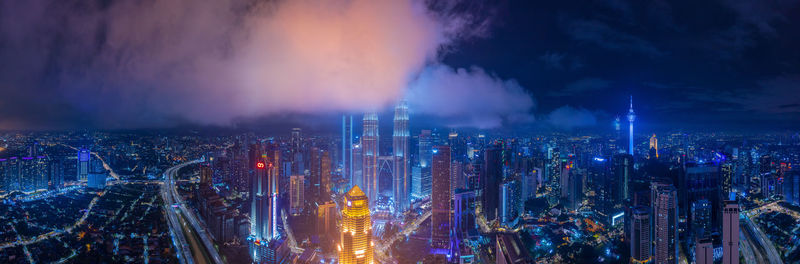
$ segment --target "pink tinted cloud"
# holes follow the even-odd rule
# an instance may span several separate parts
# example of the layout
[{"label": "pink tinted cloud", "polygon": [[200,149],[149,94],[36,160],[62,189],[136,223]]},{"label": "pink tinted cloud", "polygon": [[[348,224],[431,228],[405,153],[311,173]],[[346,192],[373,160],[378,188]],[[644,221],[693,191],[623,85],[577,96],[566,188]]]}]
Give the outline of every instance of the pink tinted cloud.
[{"label": "pink tinted cloud", "polygon": [[[383,108],[396,102],[408,94],[420,113],[447,118],[472,115],[462,125],[488,127],[502,125],[502,120],[527,118],[533,100],[514,82],[492,77],[479,68],[455,70],[439,63],[439,57],[465,38],[479,38],[488,36],[489,21],[451,11],[459,8],[457,4],[442,5],[433,12],[423,0],[374,1],[370,0],[216,1],[173,0],[169,1],[114,1],[104,6],[98,2],[68,1],[4,2],[0,11],[0,40],[8,40],[8,51],[0,51],[0,58],[11,58],[21,74],[0,71],[0,87],[25,87],[12,93],[20,101],[46,93],[48,97],[35,102],[6,107],[12,109],[29,106],[63,114],[56,119],[75,119],[105,127],[132,127],[168,125],[176,120],[205,124],[229,124],[235,119],[286,113],[356,112]],[[457,90],[456,97],[420,100],[420,93],[428,92],[435,96],[447,94]],[[475,112],[476,104],[484,105],[485,111]]]}]

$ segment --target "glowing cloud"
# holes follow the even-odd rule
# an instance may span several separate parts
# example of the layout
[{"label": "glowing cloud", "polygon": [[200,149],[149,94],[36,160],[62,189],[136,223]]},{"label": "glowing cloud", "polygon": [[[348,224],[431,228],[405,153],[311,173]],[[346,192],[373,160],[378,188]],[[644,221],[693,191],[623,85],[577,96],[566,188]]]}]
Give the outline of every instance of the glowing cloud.
[{"label": "glowing cloud", "polygon": [[411,109],[420,113],[444,118],[449,126],[462,127],[492,128],[509,123],[534,121],[531,112],[534,106],[534,101],[515,80],[502,80],[488,74],[482,69],[474,67],[468,70],[462,68],[456,69],[439,64],[427,67],[411,85],[408,96]]},{"label": "glowing cloud", "polygon": [[[379,109],[395,102],[404,96],[411,82],[421,87],[411,93],[427,91],[436,94],[454,89],[466,97],[451,101],[415,101],[421,112],[449,116],[474,109],[475,102],[488,99],[489,110],[470,123],[493,126],[501,119],[528,111],[533,101],[514,83],[487,76],[480,69],[449,71],[437,64],[437,56],[460,38],[483,36],[487,26],[449,11],[450,4],[433,11],[422,1],[335,0],[331,1],[209,1],[174,0],[170,1],[115,1],[110,3],[57,1],[0,2],[0,43],[6,43],[0,53],[5,65],[0,66],[0,90],[9,91],[5,100],[0,99],[0,117],[5,123],[25,126],[24,122],[74,122],[105,127],[163,126],[179,121],[206,124],[229,124],[233,119],[283,113],[316,113]],[[37,109],[33,117],[20,117],[12,114],[26,108]],[[486,82],[476,86],[463,85],[469,80]],[[491,95],[491,89],[499,89],[500,95]],[[460,85],[456,87],[435,87],[431,85]],[[511,98],[506,92],[527,98]]]}]

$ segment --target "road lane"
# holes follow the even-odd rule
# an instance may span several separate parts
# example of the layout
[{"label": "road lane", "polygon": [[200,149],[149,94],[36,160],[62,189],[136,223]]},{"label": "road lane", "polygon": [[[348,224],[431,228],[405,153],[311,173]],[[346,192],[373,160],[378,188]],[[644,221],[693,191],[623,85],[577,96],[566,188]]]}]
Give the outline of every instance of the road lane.
[{"label": "road lane", "polygon": [[178,241],[183,252],[183,258],[192,262],[186,261],[186,263],[215,263],[219,264],[224,263],[212,240],[206,231],[206,227],[199,221],[193,210],[190,210],[185,204],[182,197],[178,194],[175,183],[178,170],[191,164],[200,162],[200,160],[194,160],[171,167],[164,172],[164,184],[162,187],[162,196],[164,196],[165,206],[169,215],[171,230],[175,233]]}]

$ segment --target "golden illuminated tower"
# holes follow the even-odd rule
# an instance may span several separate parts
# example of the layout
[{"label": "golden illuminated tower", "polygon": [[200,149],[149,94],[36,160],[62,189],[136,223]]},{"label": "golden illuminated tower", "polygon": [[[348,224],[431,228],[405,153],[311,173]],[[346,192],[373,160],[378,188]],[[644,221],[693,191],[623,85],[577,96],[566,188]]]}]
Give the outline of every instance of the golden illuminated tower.
[{"label": "golden illuminated tower", "polygon": [[347,192],[343,203],[341,235],[340,244],[338,247],[339,255],[339,264],[373,264],[373,252],[372,231],[369,207],[367,196],[357,185]]},{"label": "golden illuminated tower", "polygon": [[658,158],[658,142],[655,134],[654,133],[650,139],[649,144],[651,155],[652,157],[654,154],[655,158]]}]

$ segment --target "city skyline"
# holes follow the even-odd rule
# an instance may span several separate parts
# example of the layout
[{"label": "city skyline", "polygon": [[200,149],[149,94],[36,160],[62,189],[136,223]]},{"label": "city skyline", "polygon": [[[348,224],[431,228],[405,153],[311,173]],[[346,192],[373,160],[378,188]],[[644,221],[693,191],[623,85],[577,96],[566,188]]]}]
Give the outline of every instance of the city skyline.
[{"label": "city skyline", "polygon": [[[356,136],[351,147],[354,161],[369,157],[378,161],[374,179],[374,202],[345,171],[347,152],[338,152],[351,133],[348,127],[367,125],[369,131],[378,132],[374,113],[367,113],[360,124],[342,123],[342,136],[316,135],[295,127],[286,136],[246,133],[231,136],[180,136],[90,132],[77,137],[74,133],[0,133],[0,142],[6,143],[0,152],[0,196],[11,206],[109,191],[117,193],[120,186],[171,183],[161,188],[170,201],[162,205],[182,213],[165,218],[171,226],[185,220],[195,226],[190,230],[176,231],[175,243],[190,255],[176,255],[177,259],[246,258],[259,263],[331,259],[349,255],[354,261],[366,260],[368,250],[352,249],[347,255],[341,237],[359,235],[360,246],[369,245],[375,249],[374,259],[381,264],[409,258],[429,262],[504,258],[504,261],[568,259],[570,263],[589,256],[620,256],[608,263],[671,263],[693,258],[746,264],[784,259],[775,252],[792,252],[792,248],[764,246],[763,241],[783,239],[764,223],[768,217],[800,217],[800,212],[792,213],[800,197],[800,174],[791,166],[800,162],[792,150],[800,146],[800,136],[722,134],[651,134],[633,139],[633,156],[629,152],[629,134],[571,136],[558,133],[533,136],[510,136],[499,133],[436,130],[407,131],[403,118],[391,135],[410,135],[408,140],[374,138],[373,156],[361,155],[364,136]],[[566,229],[575,234],[568,241],[569,248],[594,245],[601,248],[581,256],[546,251],[553,238],[539,237],[538,233]],[[397,195],[396,185],[402,181],[391,164],[397,161],[396,148],[407,149],[411,169],[409,196]],[[126,160],[123,156],[145,158],[138,155],[157,150],[159,157],[181,157],[172,161],[151,158]],[[403,247],[424,245],[427,253],[406,255]],[[550,222],[553,218],[575,218],[583,224],[574,227],[567,222]],[[359,225],[337,221],[337,215],[350,214]],[[180,232],[198,232],[198,237],[180,241]],[[6,240],[6,248],[26,240]],[[360,201],[348,214],[345,204]],[[409,235],[415,242],[399,242],[397,239]],[[406,210],[396,206],[405,200],[411,206]],[[497,246],[495,255],[480,251]],[[57,232],[53,236],[71,238]],[[350,232],[367,228],[368,232]]]}]

